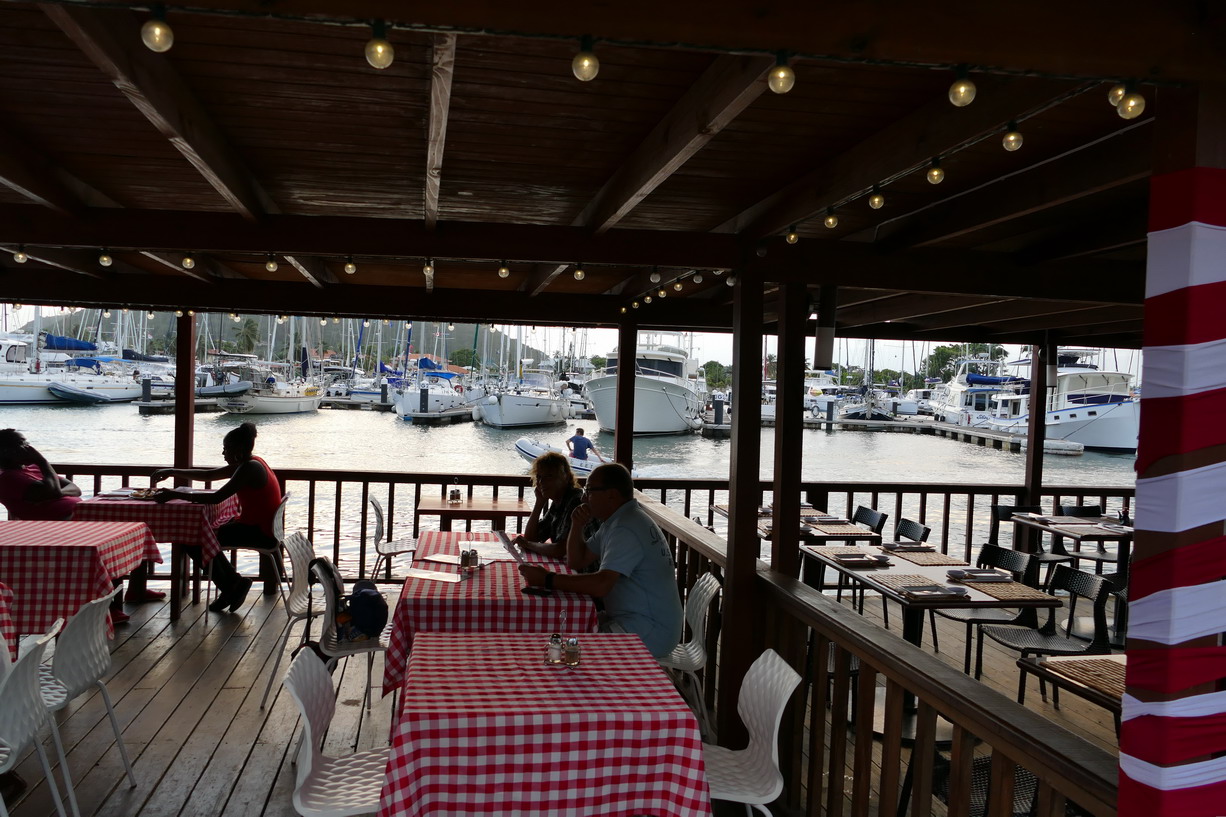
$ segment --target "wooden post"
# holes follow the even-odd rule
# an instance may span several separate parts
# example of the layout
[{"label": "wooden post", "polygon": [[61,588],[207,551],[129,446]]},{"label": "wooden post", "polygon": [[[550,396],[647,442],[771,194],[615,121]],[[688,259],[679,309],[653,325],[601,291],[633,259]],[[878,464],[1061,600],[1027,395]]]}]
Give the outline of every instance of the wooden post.
[{"label": "wooden post", "polygon": [[635,395],[634,391],[637,343],[637,322],[628,314],[622,318],[618,328],[618,345],[615,423],[614,458],[628,469],[633,469],[633,426]]},{"label": "wooden post", "polygon": [[193,468],[195,380],[195,316],[185,311],[176,318],[176,374],[174,390],[175,398],[175,424],[173,462],[175,468]]},{"label": "wooden post", "polygon": [[760,282],[741,280],[734,286],[733,315],[733,410],[729,486],[728,558],[725,575],[722,642],[719,666],[718,732],[724,745],[743,745],[746,735],[736,711],[741,682],[762,646],[761,618],[756,597],[756,571],[760,547],[757,531],[757,511],[761,498],[759,483],[761,423],[761,378],[763,293]]},{"label": "wooden post", "polygon": [[[1159,814],[1218,814],[1226,800],[1226,773],[1216,758],[1226,751],[1226,704],[1211,693],[1226,688],[1223,637],[1226,626],[1226,595],[1221,578],[1226,572],[1226,503],[1226,426],[1219,420],[1226,411],[1226,326],[1221,317],[1226,298],[1226,91],[1224,85],[1196,88],[1162,88],[1157,94],[1154,167],[1150,182],[1144,339],[1144,382],[1137,461],[1135,540],[1130,585],[1125,705],[1120,739],[1119,815],[1126,817]],[[1140,702],[1159,702],[1153,712],[1139,712]]]},{"label": "wooden post", "polygon": [[798,444],[802,437],[803,419],[803,391],[806,326],[809,308],[806,287],[803,283],[789,283],[780,287],[778,294],[779,331],[776,380],[776,420],[774,434],[773,528],[771,563],[774,569],[794,577],[799,576],[799,526],[802,453]]},{"label": "wooden post", "polygon": [[[1022,500],[1019,504],[1036,505],[1040,503],[1043,478],[1043,461],[1046,425],[1047,395],[1049,385],[1047,365],[1056,360],[1056,347],[1044,338],[1044,342],[1032,344],[1030,371],[1031,375],[1028,408],[1027,450],[1025,458],[1024,486]],[[1027,536],[1027,542],[1032,544],[1029,549],[1033,551],[1034,538]]]}]

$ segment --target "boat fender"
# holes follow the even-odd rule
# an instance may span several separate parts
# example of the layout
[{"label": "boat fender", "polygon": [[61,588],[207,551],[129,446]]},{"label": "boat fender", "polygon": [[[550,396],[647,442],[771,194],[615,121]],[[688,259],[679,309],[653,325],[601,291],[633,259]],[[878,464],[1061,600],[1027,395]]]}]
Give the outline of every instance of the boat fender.
[{"label": "boat fender", "polygon": [[701,429],[703,423],[703,419],[696,417],[692,417],[689,422],[691,427],[696,430]]},{"label": "boat fender", "polygon": [[498,395],[491,395],[487,398],[487,402],[491,405],[498,405]]},{"label": "boat fender", "polygon": [[550,404],[549,412],[551,416],[555,416],[556,417],[559,413],[559,407],[557,403]]},{"label": "boat fender", "polygon": [[481,422],[483,418],[483,412],[481,406],[478,404],[473,406],[472,413],[472,417],[475,422]]}]

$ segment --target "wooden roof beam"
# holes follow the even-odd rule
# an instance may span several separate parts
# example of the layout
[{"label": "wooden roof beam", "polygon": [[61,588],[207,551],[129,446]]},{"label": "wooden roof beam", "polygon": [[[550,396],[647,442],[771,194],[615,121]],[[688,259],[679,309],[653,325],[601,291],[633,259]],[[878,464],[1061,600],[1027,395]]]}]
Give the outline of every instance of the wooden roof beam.
[{"label": "wooden roof beam", "polygon": [[1064,233],[1029,246],[1018,255],[1026,263],[1040,264],[1051,261],[1068,260],[1146,244],[1147,240],[1148,220],[1147,206],[1140,205],[1121,210],[1115,210],[1089,222],[1079,220],[1070,224]]},{"label": "wooden roof beam", "polygon": [[569,267],[570,263],[555,264],[536,264],[531,274],[519,288],[530,296],[536,296],[545,290],[551,282]]},{"label": "wooden roof beam", "polygon": [[[97,255],[83,251],[36,247],[26,247],[24,250],[29,260],[60,269],[82,276],[103,280],[111,280],[115,277],[108,272],[104,274],[97,264]],[[0,247],[4,251],[14,255],[17,251],[17,247]]]},{"label": "wooden roof beam", "polygon": [[339,282],[336,277],[320,258],[297,255],[285,255],[285,260],[291,264],[300,274],[316,288],[323,289],[326,284],[335,284]]},{"label": "wooden roof beam", "polygon": [[202,104],[198,101],[167,59],[143,47],[131,12],[106,9],[89,9],[64,5],[42,4],[41,9],[180,152],[227,202],[237,212],[250,221],[273,209],[268,198],[228,144]]},{"label": "wooden roof beam", "polygon": [[424,221],[427,230],[434,230],[438,221],[441,177],[453,81],[457,37],[453,34],[435,34],[432,45],[431,94],[427,132],[427,159],[425,177],[424,208]]},{"label": "wooden roof beam", "polygon": [[1150,175],[1152,128],[1147,127],[1154,119],[1148,118],[1114,130],[1105,138],[1070,151],[924,209],[878,243],[889,249],[934,244],[1029,215],[1146,178]]},{"label": "wooden roof beam", "polygon": [[62,215],[76,215],[83,209],[84,205],[80,198],[58,179],[52,162],[12,134],[7,125],[0,133],[0,183],[28,200]]},{"label": "wooden roof beam", "polygon": [[1097,307],[1042,316],[1033,316],[1016,320],[995,323],[991,328],[994,332],[1005,333],[1049,329],[1080,328],[1124,321],[1140,321],[1143,317],[1143,307],[1139,306],[1134,307],[1113,305]]},{"label": "wooden roof beam", "polygon": [[914,318],[911,322],[918,331],[938,332],[955,327],[970,325],[990,327],[993,323],[1007,321],[1016,318],[1060,313],[1091,308],[1088,304],[1077,302],[1062,302],[1026,299],[1016,299],[999,301],[971,309]]},{"label": "wooden roof beam", "polygon": [[781,233],[791,225],[808,219],[838,201],[861,192],[905,169],[922,163],[987,131],[1002,127],[1023,112],[1039,107],[1069,90],[1069,84],[1052,80],[977,78],[980,90],[976,103],[965,108],[954,108],[943,94],[839,155],[827,158],[821,165],[797,178],[790,179],[785,187],[717,227],[715,232],[735,232],[754,239]]},{"label": "wooden roof beam", "polygon": [[836,314],[836,324],[839,328],[893,321],[906,321],[925,316],[950,312],[964,312],[975,307],[1000,301],[985,300],[982,296],[963,296],[951,294],[931,295],[911,295],[900,293],[892,298],[855,305],[840,304]]},{"label": "wooden roof beam", "polygon": [[158,262],[167,268],[188,277],[207,284],[211,284],[214,278],[220,277],[215,269],[206,257],[197,254],[193,254],[196,263],[192,270],[187,269],[182,265],[183,253],[174,254],[165,252],[142,251],[141,255]]}]

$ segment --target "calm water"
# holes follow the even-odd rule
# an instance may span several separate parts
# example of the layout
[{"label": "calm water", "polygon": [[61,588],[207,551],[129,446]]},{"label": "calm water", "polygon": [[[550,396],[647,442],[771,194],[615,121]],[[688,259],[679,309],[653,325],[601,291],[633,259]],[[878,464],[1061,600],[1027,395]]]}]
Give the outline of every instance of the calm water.
[{"label": "calm water", "polygon": [[[595,433],[593,421],[570,421],[567,426],[520,431],[496,430],[475,422],[437,427],[414,426],[384,412],[322,410],[313,414],[253,417],[260,431],[256,449],[272,466],[466,474],[525,474],[527,465],[513,449],[518,436],[531,436],[560,447],[580,424],[606,456],[612,455],[613,435]],[[796,447],[805,480],[833,480],[1020,484],[1023,478],[1024,456],[927,435],[804,430]],[[169,465],[173,455],[173,416],[141,416],[132,405],[90,407],[0,407],[0,427],[16,427],[53,462]],[[635,440],[635,469],[644,477],[727,478],[731,441],[689,436]],[[1087,453],[1078,457],[1046,456],[1044,481],[1048,484],[1134,486],[1134,456]],[[221,465],[222,435],[243,421],[233,414],[197,414],[195,432],[195,463],[199,466]],[[761,477],[770,478],[773,466],[774,428],[762,429]]]}]

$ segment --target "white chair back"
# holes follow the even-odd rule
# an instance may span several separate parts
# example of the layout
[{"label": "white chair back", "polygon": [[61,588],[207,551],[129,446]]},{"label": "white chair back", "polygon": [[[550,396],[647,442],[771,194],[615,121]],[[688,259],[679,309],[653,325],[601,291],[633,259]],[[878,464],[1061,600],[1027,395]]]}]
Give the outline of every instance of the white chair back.
[{"label": "white chair back", "polygon": [[693,585],[686,600],[685,609],[685,618],[691,632],[691,642],[697,643],[701,648],[705,659],[705,639],[706,621],[712,601],[716,598],[721,588],[719,581],[713,573],[705,573]]},{"label": "white chair back", "polygon": [[291,496],[290,492],[285,492],[274,515],[272,522],[272,527],[273,535],[278,543],[283,543],[285,539],[285,530],[284,523],[286,507],[288,500]]},{"label": "white chair back", "polygon": [[310,778],[322,755],[322,739],[335,713],[335,695],[332,685],[332,679],[323,662],[312,650],[303,649],[290,665],[283,682],[302,714],[304,732],[299,751],[297,766],[296,788],[300,788],[306,780]]},{"label": "white chair back", "polygon": [[738,712],[749,734],[749,744],[745,754],[751,758],[748,767],[776,777],[773,799],[782,791],[783,779],[778,766],[778,733],[783,713],[789,699],[801,679],[799,674],[794,670],[773,650],[767,649],[751,666],[744,679],[738,699]]},{"label": "white chair back", "polygon": [[86,603],[69,620],[57,642],[52,665],[52,675],[66,690],[66,702],[95,686],[111,669],[111,658],[106,631],[106,619],[110,602],[123,589],[119,586],[110,594]]},{"label": "white chair back", "polygon": [[310,563],[314,555],[313,544],[299,532],[295,532],[284,539],[284,546],[290,559],[292,574],[292,584],[286,602],[287,612],[294,617],[303,617],[308,613],[310,594]]},{"label": "white chair back", "polygon": [[373,545],[377,551],[383,540],[385,529],[385,517],[383,507],[377,498],[370,496],[369,503],[374,514],[375,522]]},{"label": "white chair back", "polygon": [[7,756],[0,763],[0,772],[8,771],[15,767],[21,758],[24,748],[37,739],[37,732],[47,718],[47,714],[40,691],[39,668],[47,645],[61,629],[64,622],[59,618],[47,633],[37,638],[29,650],[16,661],[0,683],[0,701],[4,702],[0,709],[0,743],[9,749]]}]

